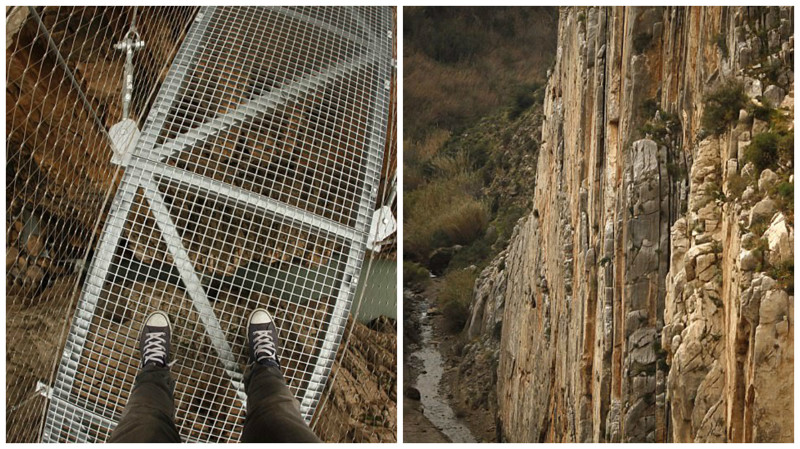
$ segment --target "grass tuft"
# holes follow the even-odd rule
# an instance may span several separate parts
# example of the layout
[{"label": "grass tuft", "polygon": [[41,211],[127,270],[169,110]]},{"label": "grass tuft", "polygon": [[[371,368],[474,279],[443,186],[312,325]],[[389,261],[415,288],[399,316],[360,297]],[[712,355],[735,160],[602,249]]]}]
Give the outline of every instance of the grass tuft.
[{"label": "grass tuft", "polygon": [[469,306],[476,277],[476,273],[471,270],[458,270],[447,273],[442,280],[442,288],[438,296],[438,300],[442,314],[445,318],[446,327],[449,332],[454,333],[462,332],[469,318]]}]

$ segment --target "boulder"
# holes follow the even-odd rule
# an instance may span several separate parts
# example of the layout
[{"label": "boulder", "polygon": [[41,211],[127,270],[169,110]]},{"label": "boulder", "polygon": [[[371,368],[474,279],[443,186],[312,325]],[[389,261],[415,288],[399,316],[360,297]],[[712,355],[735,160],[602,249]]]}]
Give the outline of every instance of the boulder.
[{"label": "boulder", "polygon": [[697,258],[697,265],[696,270],[698,278],[703,282],[706,282],[712,279],[715,273],[714,266],[716,262],[716,255],[712,253],[702,255]]},{"label": "boulder", "polygon": [[741,171],[742,176],[748,177],[752,176],[756,173],[756,169],[754,164],[751,162],[747,162],[744,166]]},{"label": "boulder", "polygon": [[754,234],[750,232],[746,232],[741,238],[741,246],[748,249],[752,248],[757,242],[758,241],[758,237]]},{"label": "boulder", "polygon": [[779,213],[774,218],[771,223],[769,228],[765,232],[764,237],[768,240],[769,252],[768,260],[773,266],[793,259],[793,231],[787,226],[786,219],[783,213]]},{"label": "boulder", "polygon": [[748,185],[742,195],[742,199],[745,201],[751,201],[755,199],[756,197],[756,193],[755,189],[752,185]]},{"label": "boulder", "polygon": [[453,257],[462,247],[459,244],[454,246],[445,248],[438,248],[431,253],[429,260],[428,267],[433,275],[437,276],[441,276],[447,268]]},{"label": "boulder", "polygon": [[759,324],[771,324],[783,320],[787,317],[789,309],[789,297],[785,290],[769,290],[760,303],[759,310]]},{"label": "boulder", "polygon": [[784,98],[783,102],[780,104],[780,108],[789,110],[793,109],[794,102],[793,91],[790,91]]},{"label": "boulder", "polygon": [[764,198],[760,201],[751,209],[749,225],[751,226],[758,221],[767,220],[771,219],[776,209],[776,203],[772,199],[768,198]]},{"label": "boulder", "polygon": [[742,250],[739,256],[739,262],[741,271],[753,271],[757,268],[758,264],[758,259],[753,251],[747,250]]},{"label": "boulder", "polygon": [[781,104],[784,97],[786,93],[782,88],[775,85],[770,85],[764,90],[763,97],[771,106],[776,107]]},{"label": "boulder", "polygon": [[410,399],[417,401],[421,401],[421,394],[417,388],[411,387],[406,387],[404,390],[405,396]]},{"label": "boulder", "polygon": [[739,55],[740,66],[749,66],[752,58],[752,50],[746,42],[741,42],[737,44],[736,49]]},{"label": "boulder", "polygon": [[763,95],[763,89],[761,81],[757,79],[747,78],[745,81],[745,93],[749,98],[753,99]]},{"label": "boulder", "polygon": [[776,173],[769,169],[764,169],[761,174],[758,181],[758,187],[759,191],[765,194],[769,192],[772,187],[777,184],[780,178]]},{"label": "boulder", "polygon": [[768,32],[768,47],[771,52],[775,52],[780,50],[782,44],[781,35],[779,30],[775,29]]}]

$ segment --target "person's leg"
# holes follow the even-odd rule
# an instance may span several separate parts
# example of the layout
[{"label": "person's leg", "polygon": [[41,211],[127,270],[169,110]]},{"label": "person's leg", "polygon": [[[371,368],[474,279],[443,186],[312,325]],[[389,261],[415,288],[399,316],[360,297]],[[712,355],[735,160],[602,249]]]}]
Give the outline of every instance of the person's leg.
[{"label": "person's leg", "polygon": [[277,330],[268,313],[263,308],[253,312],[248,321],[247,329],[252,361],[245,378],[246,390],[248,397],[245,423],[241,441],[246,443],[285,442],[321,442],[302,418],[299,409],[299,405],[284,381],[277,358]]},{"label": "person's leg", "polygon": [[174,383],[171,378],[168,365],[171,333],[169,320],[164,312],[155,312],[146,319],[140,337],[140,350],[142,358],[142,368],[135,381],[134,386],[119,423],[112,432],[109,442],[114,443],[152,442],[175,443],[181,442],[174,420],[175,409],[173,398]]},{"label": "person's leg", "polygon": [[172,393],[174,386],[168,367],[146,366],[137,376],[134,386],[119,423],[113,431],[108,442],[113,443],[153,442],[176,443],[181,442],[174,420],[175,409]]}]

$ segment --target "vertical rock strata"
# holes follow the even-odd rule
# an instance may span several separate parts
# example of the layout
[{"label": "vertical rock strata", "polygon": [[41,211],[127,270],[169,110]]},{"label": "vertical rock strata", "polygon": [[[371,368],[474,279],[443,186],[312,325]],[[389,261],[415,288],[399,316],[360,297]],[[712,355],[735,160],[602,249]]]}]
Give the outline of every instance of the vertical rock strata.
[{"label": "vertical rock strata", "polygon": [[[779,269],[793,260],[793,214],[776,207],[775,186],[781,178],[793,184],[791,165],[758,171],[742,155],[753,137],[770,127],[745,108],[717,134],[701,128],[707,94],[719,85],[742,83],[748,101],[769,102],[793,129],[793,9],[788,7],[597,7],[561,8],[556,61],[546,91],[533,212],[519,223],[501,265],[493,264],[491,285],[503,295],[499,302],[477,294],[469,337],[498,330],[484,321],[502,322],[497,373],[498,432],[505,441],[706,442],[793,441],[793,298],[790,287],[779,282]],[[743,178],[756,179],[737,196],[734,184]],[[497,302],[500,316],[487,316],[487,305]],[[768,77],[761,68],[773,68]]]}]

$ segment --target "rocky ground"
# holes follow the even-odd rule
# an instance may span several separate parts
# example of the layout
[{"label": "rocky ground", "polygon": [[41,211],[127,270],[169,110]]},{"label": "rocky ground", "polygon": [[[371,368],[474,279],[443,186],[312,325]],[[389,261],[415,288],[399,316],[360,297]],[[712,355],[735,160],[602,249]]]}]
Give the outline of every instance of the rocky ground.
[{"label": "rocky ground", "polygon": [[315,427],[322,441],[344,443],[361,442],[380,443],[397,441],[397,400],[396,321],[380,316],[366,325],[349,319],[349,324],[354,326],[347,343],[341,345],[331,375],[335,376],[333,383],[326,386],[327,403],[319,414]]},{"label": "rocky ground", "polygon": [[76,298],[78,277],[73,275],[58,279],[52,285],[34,298],[19,298],[12,296],[7,296],[6,349],[6,420],[7,430],[6,439],[10,442],[38,442],[46,405],[44,397],[36,393],[36,382],[48,383],[52,370],[60,359],[66,323],[64,317],[73,314],[72,307]]},{"label": "rocky ground", "polygon": [[405,443],[449,443],[452,441],[426,418],[419,401],[404,397],[403,415],[404,423],[403,438]]}]

